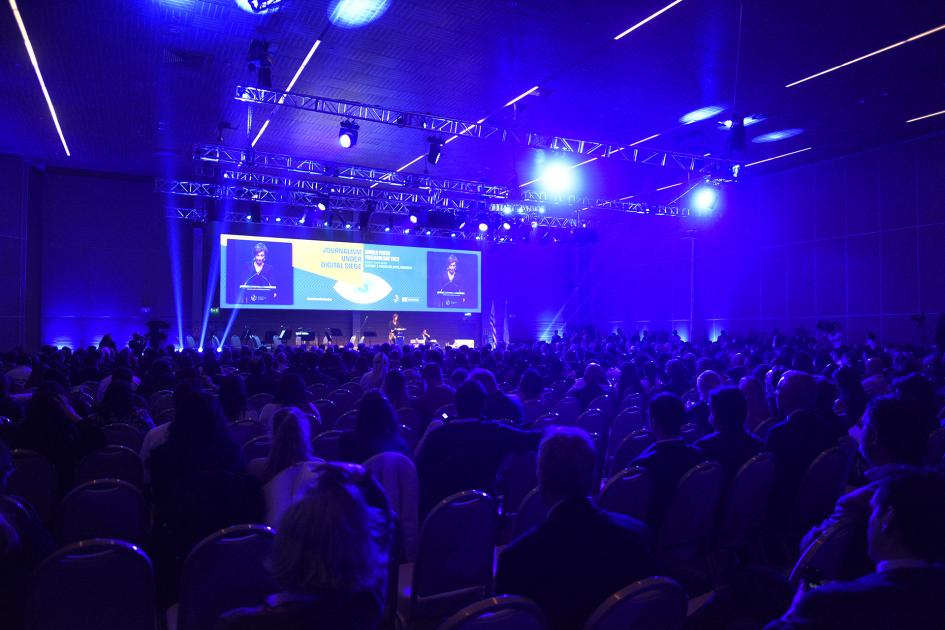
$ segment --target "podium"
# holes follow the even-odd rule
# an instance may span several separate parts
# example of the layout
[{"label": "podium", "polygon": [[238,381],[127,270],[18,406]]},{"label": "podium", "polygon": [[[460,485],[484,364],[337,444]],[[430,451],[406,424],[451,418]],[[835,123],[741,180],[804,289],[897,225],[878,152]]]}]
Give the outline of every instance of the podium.
[{"label": "podium", "polygon": [[393,332],[393,342],[398,345],[403,345],[405,342],[406,328],[394,328],[392,332]]},{"label": "podium", "polygon": [[276,285],[240,284],[241,303],[246,304],[264,304],[272,301],[275,297]]},{"label": "podium", "polygon": [[445,288],[436,292],[440,307],[460,307],[464,305],[466,300],[466,292],[459,290],[449,290],[446,286]]}]

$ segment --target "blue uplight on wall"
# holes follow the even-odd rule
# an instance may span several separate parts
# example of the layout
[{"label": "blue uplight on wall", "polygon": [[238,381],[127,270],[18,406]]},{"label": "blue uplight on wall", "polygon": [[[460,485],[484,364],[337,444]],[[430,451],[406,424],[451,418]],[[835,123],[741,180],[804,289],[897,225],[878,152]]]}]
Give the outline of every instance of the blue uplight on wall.
[{"label": "blue uplight on wall", "polygon": [[790,128],[759,135],[752,139],[752,142],[757,143],[767,143],[779,141],[797,136],[803,133],[803,129],[797,128]]},{"label": "blue uplight on wall", "polygon": [[389,6],[391,0],[333,0],[329,6],[328,11],[329,18],[332,23],[343,28],[357,28],[369,24],[382,16]]}]

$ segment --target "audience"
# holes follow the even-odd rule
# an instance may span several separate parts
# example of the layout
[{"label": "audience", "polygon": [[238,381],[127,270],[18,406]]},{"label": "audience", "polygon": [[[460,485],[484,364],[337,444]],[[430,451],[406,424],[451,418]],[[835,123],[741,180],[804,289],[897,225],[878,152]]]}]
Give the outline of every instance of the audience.
[{"label": "audience", "polygon": [[261,479],[266,505],[266,523],[276,527],[281,516],[299,496],[313,475],[318,459],[311,453],[310,421],[295,408],[282,408],[274,415],[274,433],[272,447],[261,474]]},{"label": "audience", "polygon": [[791,607],[783,617],[767,626],[767,630],[799,630],[807,628],[856,628],[860,630],[885,630],[896,628],[915,630],[942,629],[945,618],[945,570],[941,564],[945,558],[945,482],[941,473],[912,469],[900,471],[881,480],[869,500],[868,545],[870,558],[876,563],[876,571],[851,582],[842,582],[810,588],[802,583]]},{"label": "audience", "polygon": [[715,431],[697,441],[694,446],[702,451],[705,457],[722,465],[728,479],[732,479],[744,463],[762,450],[762,442],[746,431],[745,426],[747,415],[747,399],[737,387],[723,387],[713,390],[709,396],[710,415],[708,420]]},{"label": "audience", "polygon": [[318,409],[313,404],[309,402],[304,381],[298,374],[286,373],[281,376],[277,387],[273,402],[266,404],[261,410],[259,416],[260,422],[271,428],[272,422],[272,417],[278,409],[287,406],[298,408],[304,413],[319,417]]},{"label": "audience", "polygon": [[710,412],[709,405],[709,396],[712,391],[718,388],[722,385],[722,378],[720,374],[712,370],[706,370],[699,374],[696,380],[696,390],[700,399],[686,411],[686,423],[694,424],[698,429],[700,433],[705,434],[711,432],[713,427],[709,421]]},{"label": "audience", "polygon": [[248,408],[248,396],[246,386],[242,378],[237,373],[221,377],[218,393],[218,397],[226,419],[231,423],[256,419],[256,414]]},{"label": "audience", "polygon": [[534,601],[543,609],[552,629],[578,629],[599,604],[615,592],[637,580],[654,574],[656,567],[646,526],[637,520],[600,509],[591,500],[597,489],[595,448],[588,435],[580,429],[562,427],[550,431],[540,444],[537,465],[538,487],[545,504],[551,506],[546,520],[511,543],[500,555],[496,580],[496,592],[521,595]]},{"label": "audience", "polygon": [[354,431],[346,433],[340,440],[341,457],[343,461],[362,463],[380,452],[398,452],[409,455],[409,449],[399,434],[399,427],[393,407],[381,391],[370,391],[363,396],[357,412]]}]

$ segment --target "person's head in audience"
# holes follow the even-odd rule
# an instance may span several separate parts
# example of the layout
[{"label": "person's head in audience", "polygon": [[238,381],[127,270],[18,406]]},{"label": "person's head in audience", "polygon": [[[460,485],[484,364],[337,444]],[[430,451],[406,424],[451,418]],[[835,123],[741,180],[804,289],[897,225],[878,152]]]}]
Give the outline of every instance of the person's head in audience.
[{"label": "person's head in audience", "polygon": [[710,420],[711,424],[718,432],[723,433],[741,432],[745,430],[745,422],[747,417],[748,405],[746,398],[739,388],[733,387],[721,387],[714,390],[709,394]]},{"label": "person's head in audience", "polygon": [[385,518],[381,511],[371,506],[356,478],[365,474],[359,465],[326,464],[319,467],[319,474],[301,499],[288,508],[279,523],[272,550],[270,564],[275,582],[285,591],[300,594],[348,594],[375,591],[384,583],[387,561]]},{"label": "person's head in audience", "polygon": [[672,383],[685,383],[690,379],[685,365],[680,359],[671,359],[665,363],[665,370],[667,377],[667,382]]},{"label": "person's head in audience", "polygon": [[655,396],[649,403],[649,426],[657,441],[680,438],[681,429],[685,421],[685,407],[682,401],[675,395],[663,392]]},{"label": "person's head in audience", "polygon": [[438,363],[428,363],[422,367],[421,375],[428,389],[436,387],[440,387],[443,383],[443,374],[441,365]]},{"label": "person's head in audience", "polygon": [[871,511],[867,532],[869,555],[874,562],[893,561],[921,561],[935,563],[945,561],[945,506],[945,481],[941,472],[914,468],[900,470],[880,480],[871,501]]},{"label": "person's head in audience", "polygon": [[487,398],[487,394],[481,383],[475,380],[469,379],[464,382],[456,391],[455,398],[455,403],[457,414],[457,418],[481,418]]},{"label": "person's head in audience", "polygon": [[866,376],[874,376],[882,373],[885,369],[885,364],[882,358],[878,357],[871,357],[866,361],[865,368],[865,372]]},{"label": "person's head in audience", "polygon": [[247,409],[247,392],[245,384],[242,378],[237,374],[231,374],[222,377],[218,393],[219,401],[227,418],[231,422],[235,422],[241,419],[244,415]]},{"label": "person's head in audience", "polygon": [[713,370],[705,370],[699,374],[696,380],[696,387],[700,400],[707,401],[709,398],[710,392],[722,386],[723,381],[721,375],[717,372]]},{"label": "person's head in audience", "polygon": [[592,362],[586,365],[583,376],[584,385],[588,387],[597,386],[607,386],[607,381],[606,374],[600,365]]},{"label": "person's head in audience", "polygon": [[816,408],[817,386],[814,377],[808,373],[795,370],[789,370],[784,372],[777,384],[776,399],[778,411],[783,420],[796,411]]},{"label": "person's head in audience", "polygon": [[273,416],[273,436],[271,449],[263,476],[263,483],[267,482],[284,470],[301,462],[312,460],[310,426],[308,418],[303,415],[301,411],[293,407],[284,407]]},{"label": "person's head in audience", "polygon": [[749,417],[762,420],[768,417],[770,413],[765,395],[764,386],[763,382],[752,376],[745,376],[740,379],[738,386],[747,400]]},{"label": "person's head in audience", "polygon": [[898,396],[914,403],[923,420],[930,429],[934,426],[937,411],[935,401],[936,397],[935,388],[927,378],[917,373],[911,373],[894,380],[893,389]]},{"label": "person's head in audience", "polygon": [[561,501],[583,499],[594,494],[596,463],[595,447],[588,434],[579,428],[569,427],[556,427],[547,431],[540,444],[537,459],[537,474],[539,491],[546,505],[553,506]]},{"label": "person's head in audience", "polygon": [[921,465],[927,453],[929,434],[918,409],[915,403],[889,395],[873,399],[868,405],[857,425],[850,429],[850,435],[857,440],[859,452],[871,466],[881,466],[890,464]]},{"label": "person's head in audience", "polygon": [[32,430],[44,433],[49,433],[52,438],[74,433],[73,420],[77,417],[68,400],[65,388],[58,381],[48,380],[40,384],[37,390],[31,398],[26,410],[25,425],[29,425]]},{"label": "person's head in audience", "polygon": [[355,433],[361,439],[369,442],[376,441],[381,441],[396,434],[398,430],[398,426],[394,408],[384,394],[379,391],[368,391],[363,397],[359,406],[355,422]]},{"label": "person's head in audience", "polygon": [[379,352],[374,355],[372,362],[372,370],[375,375],[386,375],[388,370],[389,360],[387,355],[382,352]]},{"label": "person's head in audience", "polygon": [[280,378],[274,397],[274,402],[281,405],[304,407],[308,404],[304,381],[301,375],[294,373],[285,373]]},{"label": "person's head in audience", "polygon": [[451,372],[450,379],[451,384],[454,389],[458,389],[467,378],[469,373],[467,369],[461,368],[456,368]]},{"label": "person's head in audience", "polygon": [[469,379],[477,381],[482,385],[488,396],[494,395],[499,390],[495,376],[491,371],[481,368],[476,368],[471,371],[468,376]]},{"label": "person's head in audience", "polygon": [[542,378],[538,371],[533,368],[528,368],[522,374],[519,381],[518,390],[519,397],[523,400],[534,400],[539,399],[544,390]]},{"label": "person's head in audience", "polygon": [[107,419],[112,419],[117,420],[130,418],[135,410],[136,398],[130,381],[118,380],[113,380],[105,391],[100,412]]},{"label": "person's head in audience", "polygon": [[239,446],[232,437],[220,404],[214,396],[194,388],[187,391],[175,392],[175,418],[169,427],[167,447],[178,454],[179,462],[184,465],[192,465],[204,462],[241,461],[242,457]]}]

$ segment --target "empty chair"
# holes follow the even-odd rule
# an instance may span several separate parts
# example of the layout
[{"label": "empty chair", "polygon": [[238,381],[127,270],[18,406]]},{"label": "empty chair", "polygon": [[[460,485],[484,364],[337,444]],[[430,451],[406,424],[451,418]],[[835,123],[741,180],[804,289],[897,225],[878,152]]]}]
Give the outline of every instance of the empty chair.
[{"label": "empty chair", "polygon": [[398,583],[398,609],[403,619],[437,619],[445,617],[465,606],[488,595],[492,586],[494,547],[497,524],[497,512],[494,500],[481,491],[464,491],[446,498],[431,510],[423,522],[416,564],[401,565]]},{"label": "empty chair", "polygon": [[266,426],[259,422],[252,420],[241,420],[229,425],[230,432],[237,444],[243,445],[255,438],[262,436],[267,435],[268,431]]},{"label": "empty chair", "polygon": [[272,446],[272,439],[267,435],[261,435],[251,439],[242,446],[243,455],[246,461],[250,461],[259,458],[268,457]]},{"label": "empty chair", "polygon": [[383,452],[373,456],[363,463],[364,468],[370,472],[387,494],[392,509],[399,517],[408,561],[415,561],[419,540],[420,531],[419,516],[419,479],[413,462],[403,454],[395,452]]},{"label": "empty chair", "polygon": [[610,463],[610,470],[612,474],[624,468],[647,448],[654,440],[653,435],[646,431],[636,431],[625,437],[615,451],[612,459]]},{"label": "empty chair", "polygon": [[557,412],[549,412],[536,419],[533,424],[533,428],[538,429],[542,429],[553,426],[564,424]]},{"label": "empty chair", "polygon": [[601,491],[597,504],[603,509],[632,517],[642,521],[648,514],[653,490],[649,475],[645,469],[638,467],[632,467],[620,471],[608,480]]},{"label": "empty chair", "polygon": [[318,435],[312,442],[312,451],[314,455],[327,461],[339,461],[341,454],[339,439],[347,432],[338,430],[331,430]]},{"label": "empty chair", "polygon": [[353,404],[361,397],[361,394],[353,392],[345,387],[338,388],[328,396],[328,400],[332,401],[337,407],[340,414],[350,409]]},{"label": "empty chair", "polygon": [[724,473],[720,464],[713,462],[702,462],[687,472],[680,481],[662,522],[658,538],[657,553],[658,558],[664,561],[685,563],[692,562],[704,549],[711,534],[724,484]]},{"label": "empty chair", "polygon": [[775,476],[775,460],[772,454],[763,452],[756,455],[743,464],[730,483],[723,501],[719,526],[718,542],[721,547],[737,547],[749,542],[752,537],[763,525]]},{"label": "empty chair", "polygon": [[27,605],[26,627],[37,630],[100,630],[106,628],[113,630],[154,630],[157,624],[153,568],[145,553],[128,542],[105,539],[91,539],[63,547],[44,560],[34,573],[33,585]]},{"label": "empty chair", "polygon": [[631,393],[624,397],[624,400],[620,401],[619,408],[620,411],[630,408],[638,408],[642,407],[643,397],[640,393]]},{"label": "empty chair", "polygon": [[499,595],[469,605],[453,615],[440,626],[438,630],[542,630],[547,627],[546,619],[540,607],[532,601],[523,597],[507,595]]},{"label": "empty chair", "polygon": [[820,522],[832,513],[837,499],[841,496],[852,462],[852,453],[847,445],[827,448],[810,464],[801,482],[789,519],[789,534],[799,537],[813,525]]},{"label": "empty chair", "polygon": [[144,436],[139,429],[132,425],[125,423],[112,423],[101,428],[107,444],[124,446],[129,448],[135,452],[140,452]]},{"label": "empty chair", "polygon": [[605,394],[596,397],[591,400],[587,408],[590,409],[600,409],[607,417],[612,417],[616,411],[614,402],[611,396]]},{"label": "empty chair", "polygon": [[185,560],[182,573],[178,617],[178,630],[202,630],[213,627],[218,617],[223,613],[236,608],[256,605],[263,601],[274,589],[269,573],[265,566],[274,538],[274,530],[264,525],[244,524],[225,528],[210,535],[193,548]]},{"label": "empty chair", "polygon": [[822,573],[823,579],[832,581],[842,579],[843,566],[849,551],[857,535],[850,523],[838,522],[829,527],[804,550],[792,570],[789,580],[796,582],[802,578],[806,570],[815,569]]},{"label": "empty chair", "polygon": [[95,538],[108,538],[121,540],[138,545],[147,545],[149,536],[149,516],[147,504],[141,491],[130,483],[115,479],[99,479],[81,484],[67,494],[60,504],[57,517],[56,537],[60,545]]},{"label": "empty chair", "polygon": [[516,511],[512,526],[511,539],[515,539],[530,529],[541,523],[547,517],[548,507],[542,498],[537,486],[531,490],[524,498]]},{"label": "empty chair", "polygon": [[153,416],[153,420],[156,426],[168,423],[174,420],[175,414],[175,409],[172,407],[164,410],[155,416]]},{"label": "empty chair", "polygon": [[39,518],[45,523],[51,522],[59,499],[59,483],[56,469],[52,463],[42,455],[34,451],[22,449],[12,451],[14,470],[8,481],[7,493],[11,495],[24,498],[35,510]]},{"label": "empty chair", "polygon": [[566,397],[560,400],[555,406],[554,410],[560,417],[561,424],[573,425],[581,411],[581,404],[576,398]]},{"label": "empty chair", "polygon": [[241,349],[242,347],[241,341],[239,335],[232,335],[230,341],[231,348],[236,349]]},{"label": "empty chair", "polygon": [[672,579],[664,577],[653,577],[638,581],[619,591],[602,603],[584,625],[584,630],[677,630],[683,627],[687,612],[687,598],[681,586]]},{"label": "empty chair", "polygon": [[257,393],[257,394],[250,396],[247,400],[248,407],[253,410],[258,414],[264,406],[273,402],[274,396],[268,393]]},{"label": "empty chair", "polygon": [[124,446],[111,445],[93,452],[82,459],[77,467],[76,478],[76,483],[81,483],[98,479],[117,479],[129,482],[139,488],[143,487],[144,472],[141,460],[136,452]]}]

